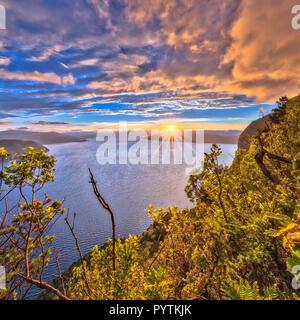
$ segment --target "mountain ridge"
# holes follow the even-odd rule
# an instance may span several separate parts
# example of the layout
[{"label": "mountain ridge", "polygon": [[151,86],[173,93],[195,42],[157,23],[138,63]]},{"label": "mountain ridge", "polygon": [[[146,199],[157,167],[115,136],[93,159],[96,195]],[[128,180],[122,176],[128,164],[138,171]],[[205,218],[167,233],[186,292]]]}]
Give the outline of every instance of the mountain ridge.
[{"label": "mountain ridge", "polygon": [[60,133],[56,132],[36,132],[32,131],[14,130],[7,130],[5,131],[0,131],[0,140],[13,140],[32,141],[42,145],[53,144],[67,143],[74,142],[82,142],[86,141],[86,140]]},{"label": "mountain ridge", "polygon": [[6,140],[0,140],[0,148],[5,148],[6,151],[10,154],[19,154],[23,152],[24,152],[24,148],[33,147],[38,150],[45,149],[47,153],[49,150],[49,149],[42,145],[38,143],[33,141],[19,140],[12,139],[8,139]]}]

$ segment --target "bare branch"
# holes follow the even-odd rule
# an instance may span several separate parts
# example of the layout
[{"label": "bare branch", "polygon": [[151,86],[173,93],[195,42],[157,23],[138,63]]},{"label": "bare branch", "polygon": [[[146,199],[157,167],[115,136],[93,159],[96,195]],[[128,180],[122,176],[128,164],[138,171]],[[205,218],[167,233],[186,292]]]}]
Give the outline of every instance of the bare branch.
[{"label": "bare branch", "polygon": [[268,158],[280,161],[281,162],[287,163],[288,164],[292,164],[292,160],[284,157],[273,154],[267,151],[266,152],[266,156],[267,154]]},{"label": "bare branch", "polygon": [[29,283],[34,285],[41,289],[45,289],[53,293],[57,296],[62,300],[72,300],[63,294],[57,289],[45,282],[41,282],[41,281],[35,279],[29,278],[21,273],[17,273],[18,276],[24,279]]},{"label": "bare branch", "polygon": [[74,229],[74,225],[75,221],[76,213],[74,215],[72,227],[69,221],[68,216],[65,219],[65,221],[70,230],[73,237],[75,241],[78,253],[79,253],[80,258],[83,271],[83,274],[84,278],[88,293],[88,295],[92,300],[92,291],[89,284],[87,273],[84,262],[84,259],[82,254],[77,236],[75,234]]},{"label": "bare branch", "polygon": [[155,257],[151,263],[148,269],[148,273],[150,271],[153,265],[157,260],[162,252],[166,245],[166,243],[164,244],[163,245],[156,256]]},{"label": "bare branch", "polygon": [[280,179],[271,173],[266,167],[263,161],[265,156],[266,156],[270,159],[271,159],[290,164],[292,163],[292,160],[284,157],[273,154],[269,152],[264,148],[260,135],[257,138],[260,146],[260,150],[258,152],[255,156],[255,160],[261,170],[266,177],[270,180],[277,185],[281,184],[281,183]]},{"label": "bare branch", "polygon": [[62,287],[64,295],[66,295],[66,291],[63,277],[61,271],[60,265],[58,260],[59,256],[58,252],[57,251],[55,247],[54,249],[54,253],[57,267],[59,274],[59,278],[61,282]]},{"label": "bare branch", "polygon": [[271,181],[277,185],[281,184],[280,183],[280,180],[269,171],[266,167],[263,161],[264,158],[266,154],[266,151],[261,147],[257,154],[255,156],[255,160],[257,164],[265,176]]},{"label": "bare branch", "polygon": [[89,167],[89,170],[91,181],[90,181],[93,187],[94,193],[96,196],[102,207],[109,212],[111,218],[112,228],[113,248],[112,252],[113,258],[113,268],[114,272],[116,270],[116,266],[115,262],[116,258],[116,248],[115,250],[116,244],[116,235],[115,228],[116,230],[115,219],[114,214],[110,207],[106,202],[99,192],[97,186],[97,184],[92,173],[91,169]]}]

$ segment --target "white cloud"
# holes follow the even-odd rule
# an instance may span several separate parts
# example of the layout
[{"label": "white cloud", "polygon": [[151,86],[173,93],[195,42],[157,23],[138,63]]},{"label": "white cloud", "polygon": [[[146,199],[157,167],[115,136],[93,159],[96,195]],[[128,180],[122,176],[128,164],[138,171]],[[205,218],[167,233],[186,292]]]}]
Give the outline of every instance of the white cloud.
[{"label": "white cloud", "polygon": [[11,61],[10,58],[5,57],[1,57],[0,55],[0,65],[4,66],[8,66],[9,65]]}]

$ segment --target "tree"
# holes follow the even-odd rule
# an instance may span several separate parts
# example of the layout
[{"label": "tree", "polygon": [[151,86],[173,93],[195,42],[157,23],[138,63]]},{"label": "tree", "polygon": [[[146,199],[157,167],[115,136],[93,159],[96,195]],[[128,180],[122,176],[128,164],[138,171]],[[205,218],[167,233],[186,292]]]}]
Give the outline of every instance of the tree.
[{"label": "tree", "polygon": [[[1,215],[0,236],[0,264],[6,267],[8,288],[2,294],[4,298],[9,299],[13,297],[20,299],[24,299],[32,286],[36,286],[42,289],[46,289],[58,296],[61,299],[68,299],[64,294],[43,280],[43,275],[46,267],[52,258],[50,246],[56,235],[47,235],[56,218],[65,212],[60,201],[53,200],[45,193],[43,200],[38,200],[37,195],[43,188],[47,182],[53,181],[53,177],[54,167],[56,162],[53,156],[49,156],[45,154],[45,150],[38,151],[33,148],[28,148],[26,152],[21,154],[17,160],[11,161],[8,166],[2,166],[1,177],[1,185],[5,184],[10,189],[6,190],[1,190],[1,202],[4,208],[4,214]],[[8,208],[7,195],[14,191],[19,193],[20,200],[18,204],[12,208]],[[5,150],[1,147],[0,152],[0,156],[3,164],[9,156]]]}]

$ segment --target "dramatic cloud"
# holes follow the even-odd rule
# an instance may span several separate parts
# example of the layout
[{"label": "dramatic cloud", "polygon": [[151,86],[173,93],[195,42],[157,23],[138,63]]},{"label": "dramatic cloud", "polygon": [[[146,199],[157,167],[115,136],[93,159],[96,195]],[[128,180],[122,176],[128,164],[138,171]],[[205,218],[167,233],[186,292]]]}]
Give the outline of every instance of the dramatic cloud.
[{"label": "dramatic cloud", "polygon": [[9,125],[14,123],[12,122],[0,122],[0,126],[4,126]]},{"label": "dramatic cloud", "polygon": [[291,28],[291,9],[295,2],[291,0],[146,0],[28,0],[24,1],[6,0],[2,3],[7,9],[7,30],[0,30],[0,118],[9,121],[15,116],[21,122],[50,123],[88,123],[105,121],[132,120],[137,121],[167,119],[172,117],[186,119],[227,119],[230,124],[237,120],[244,124],[257,115],[260,108],[271,109],[264,104],[257,107],[257,103],[273,103],[281,95],[293,96],[298,93],[300,82],[299,32]]},{"label": "dramatic cloud", "polygon": [[241,13],[232,30],[232,36],[234,41],[228,51],[224,60],[227,64],[231,62],[234,66],[232,72],[234,80],[233,85],[234,89],[247,94],[256,96],[262,101],[268,100],[273,101],[280,95],[287,95],[292,96],[299,93],[300,85],[300,56],[299,51],[300,47],[299,36],[299,32],[292,29],[291,24],[292,15],[291,10],[296,2],[292,0],[266,0],[262,1],[243,1]]},{"label": "dramatic cloud", "polygon": [[72,75],[70,75],[63,77],[62,78],[53,73],[41,73],[37,71],[30,73],[10,72],[3,69],[0,69],[0,78],[10,80],[28,81],[37,82],[48,82],[59,85],[63,85],[64,86],[69,84],[73,84],[76,82],[75,81]]},{"label": "dramatic cloud", "polygon": [[61,122],[57,122],[41,121],[35,121],[37,122],[33,122],[32,124],[37,125],[69,125],[69,123]]}]

